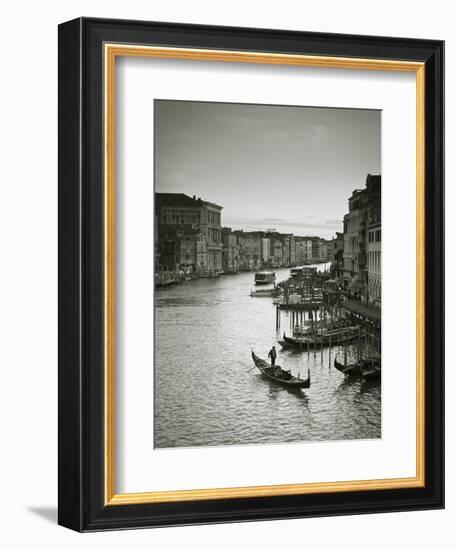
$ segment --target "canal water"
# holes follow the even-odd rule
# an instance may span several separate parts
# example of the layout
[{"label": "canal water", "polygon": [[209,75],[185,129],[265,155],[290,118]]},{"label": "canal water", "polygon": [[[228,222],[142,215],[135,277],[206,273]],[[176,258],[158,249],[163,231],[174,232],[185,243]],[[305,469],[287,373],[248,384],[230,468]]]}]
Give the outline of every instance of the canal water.
[{"label": "canal water", "polygon": [[[250,291],[254,288],[252,271],[213,279],[201,279],[155,291],[155,401],[154,446],[159,448],[231,445],[353,439],[381,438],[381,389],[379,383],[346,378],[331,365],[337,348],[332,349],[330,362],[328,350],[306,353],[282,350],[277,341],[280,336],[275,327],[275,309],[270,298],[250,298]],[[310,368],[311,388],[299,392],[293,391],[265,379],[253,365],[250,351],[265,359],[273,344],[278,352],[276,363],[305,379]],[[281,311],[281,332],[290,333],[290,320],[287,312]],[[278,269],[277,282],[289,278],[290,269]]]}]

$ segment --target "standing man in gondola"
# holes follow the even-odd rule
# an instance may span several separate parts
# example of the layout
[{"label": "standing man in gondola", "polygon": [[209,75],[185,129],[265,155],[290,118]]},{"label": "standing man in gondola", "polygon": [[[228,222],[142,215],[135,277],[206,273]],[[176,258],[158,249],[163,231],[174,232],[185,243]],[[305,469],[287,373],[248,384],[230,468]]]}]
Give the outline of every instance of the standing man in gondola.
[{"label": "standing man in gondola", "polygon": [[274,366],[275,366],[275,362],[277,355],[276,350],[274,345],[270,351],[269,350],[268,356],[271,360],[271,365]]}]

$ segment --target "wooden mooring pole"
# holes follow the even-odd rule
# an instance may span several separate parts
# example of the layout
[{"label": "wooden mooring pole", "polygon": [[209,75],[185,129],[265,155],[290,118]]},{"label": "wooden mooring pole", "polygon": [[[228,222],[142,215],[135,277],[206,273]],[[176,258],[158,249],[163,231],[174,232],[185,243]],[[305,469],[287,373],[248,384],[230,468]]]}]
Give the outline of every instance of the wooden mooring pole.
[{"label": "wooden mooring pole", "polygon": [[332,343],[331,339],[332,341],[331,334],[329,337],[329,354],[328,365],[330,369],[331,367],[331,359]]},{"label": "wooden mooring pole", "polygon": [[[309,334],[307,334],[307,349],[308,359],[310,356],[310,345]],[[308,319],[310,322],[311,313],[310,309],[308,315]]]},{"label": "wooden mooring pole", "polygon": [[320,359],[322,365],[323,363],[323,330],[322,332],[323,324],[323,303],[321,303],[320,308],[320,321],[321,347],[320,352],[321,350],[321,355]]}]

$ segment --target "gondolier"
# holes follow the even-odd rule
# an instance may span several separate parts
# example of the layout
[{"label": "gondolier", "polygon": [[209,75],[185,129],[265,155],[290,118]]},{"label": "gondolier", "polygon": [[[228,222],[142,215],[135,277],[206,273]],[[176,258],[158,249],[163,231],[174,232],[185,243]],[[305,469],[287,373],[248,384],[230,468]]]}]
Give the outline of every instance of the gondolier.
[{"label": "gondolier", "polygon": [[268,356],[271,360],[271,365],[274,366],[277,355],[276,350],[274,345],[270,351],[269,350]]},{"label": "gondolier", "polygon": [[[301,388],[310,388],[311,381],[310,376],[310,370],[308,370],[308,376],[306,380],[293,376],[290,371],[285,371],[279,366],[271,366],[270,364],[256,356],[252,349],[252,358],[255,365],[265,377],[272,381],[290,388],[300,389]],[[274,350],[273,348],[270,353]]]}]

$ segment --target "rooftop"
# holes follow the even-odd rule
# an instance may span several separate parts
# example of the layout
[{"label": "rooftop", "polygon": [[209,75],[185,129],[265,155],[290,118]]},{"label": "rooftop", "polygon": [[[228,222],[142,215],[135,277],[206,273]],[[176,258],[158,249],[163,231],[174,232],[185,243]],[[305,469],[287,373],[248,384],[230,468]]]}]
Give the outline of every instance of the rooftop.
[{"label": "rooftop", "polygon": [[183,193],[155,193],[156,202],[162,206],[174,207],[178,208],[181,207],[194,208],[198,208],[202,206],[211,206],[222,210],[222,207],[214,203],[202,200],[200,197],[196,198],[196,196],[191,197]]}]

